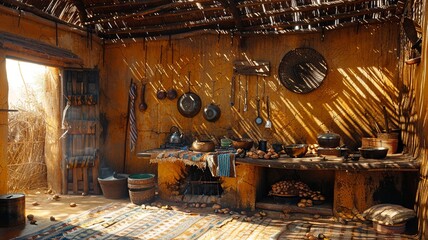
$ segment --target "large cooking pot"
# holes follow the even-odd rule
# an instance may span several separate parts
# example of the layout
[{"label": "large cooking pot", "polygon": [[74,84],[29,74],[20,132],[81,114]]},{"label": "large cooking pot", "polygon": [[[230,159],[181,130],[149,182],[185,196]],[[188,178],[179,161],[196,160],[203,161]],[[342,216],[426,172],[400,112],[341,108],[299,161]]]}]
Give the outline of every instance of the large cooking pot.
[{"label": "large cooking pot", "polygon": [[340,146],[340,142],[341,138],[338,134],[330,132],[325,132],[327,133],[322,133],[317,136],[318,143],[320,147],[325,148],[335,148]]},{"label": "large cooking pot", "polygon": [[221,112],[220,108],[216,105],[212,103],[209,104],[209,105],[204,108],[203,116],[206,120],[210,122],[214,122],[218,120],[220,118]]},{"label": "large cooking pot", "polygon": [[177,106],[178,110],[184,117],[191,118],[197,115],[199,112],[201,108],[201,100],[199,96],[195,93],[188,91],[190,92],[185,93],[181,95],[177,102]]}]

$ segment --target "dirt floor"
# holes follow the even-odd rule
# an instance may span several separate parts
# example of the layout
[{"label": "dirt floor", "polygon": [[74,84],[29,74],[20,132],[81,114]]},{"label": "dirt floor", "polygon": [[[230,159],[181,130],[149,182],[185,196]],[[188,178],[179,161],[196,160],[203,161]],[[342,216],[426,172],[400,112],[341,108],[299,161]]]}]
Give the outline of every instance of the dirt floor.
[{"label": "dirt floor", "polygon": [[[99,206],[103,206],[112,203],[130,203],[129,198],[121,199],[108,199],[100,195],[59,195],[59,199],[54,199],[55,193],[48,193],[46,189],[41,189],[25,192],[25,214],[26,216],[30,214],[34,215],[35,224],[31,224],[27,219],[26,223],[20,226],[4,228],[0,227],[0,239],[9,239],[30,234],[45,228],[60,221],[63,221],[70,217],[80,214],[88,210]],[[303,214],[293,214],[285,215],[280,212],[270,212],[266,212],[270,218],[279,220],[302,219],[306,218],[314,221],[321,220],[329,220],[333,221],[333,216],[328,216],[323,217],[317,216],[315,219],[313,215]],[[183,211],[210,212],[211,214],[214,210],[210,207],[196,209],[188,207],[188,204],[178,203],[172,203],[157,201],[154,204],[168,204],[174,207],[173,209]],[[292,238],[295,239],[307,239],[303,234],[298,238]],[[250,217],[260,212],[247,213]],[[70,206],[73,202],[77,206]],[[52,216],[56,220],[51,220]]]},{"label": "dirt floor", "polygon": [[[29,234],[35,232],[65,219],[101,205],[103,205],[114,202],[129,202],[129,199],[107,199],[100,195],[60,195],[60,198],[54,200],[54,193],[48,194],[46,189],[41,189],[39,190],[32,190],[25,193],[25,216],[32,214],[37,222],[32,224],[28,221],[23,225],[5,228],[0,227],[0,239],[9,239]],[[75,207],[70,206],[71,203],[76,203]],[[51,217],[55,217],[55,221],[51,221]]]}]

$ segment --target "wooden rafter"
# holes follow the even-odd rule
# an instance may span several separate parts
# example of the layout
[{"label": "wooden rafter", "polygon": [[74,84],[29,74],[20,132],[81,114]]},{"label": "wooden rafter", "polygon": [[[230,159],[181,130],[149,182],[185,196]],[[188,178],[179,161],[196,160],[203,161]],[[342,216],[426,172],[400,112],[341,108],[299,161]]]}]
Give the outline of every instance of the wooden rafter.
[{"label": "wooden rafter", "polygon": [[232,14],[235,24],[237,30],[240,31],[242,30],[242,25],[241,16],[236,4],[234,0],[219,0],[219,1],[224,7],[226,9]]},{"label": "wooden rafter", "polygon": [[190,29],[199,27],[216,26],[219,24],[233,24],[234,22],[232,18],[222,18],[220,19],[213,19],[209,21],[186,22],[171,24],[160,25],[144,27],[140,28],[134,28],[112,29],[108,29],[102,33],[108,35],[124,34],[128,34],[155,33],[171,31],[178,31],[184,29]]},{"label": "wooden rafter", "polygon": [[126,1],[120,0],[122,1],[115,1],[111,3],[107,3],[102,1],[101,3],[92,3],[85,8],[89,11],[105,11],[114,8],[116,9],[124,7],[135,7],[149,5],[157,5],[162,4],[166,1],[164,0],[144,0],[134,1],[124,0]]},{"label": "wooden rafter", "polygon": [[79,11],[79,15],[81,23],[86,22],[87,20],[87,15],[86,10],[84,4],[82,0],[72,0],[72,2],[78,10]]},{"label": "wooden rafter", "polygon": [[14,0],[2,0],[3,3],[6,3],[12,6],[14,6],[24,11],[30,12],[31,13],[42,18],[58,23],[74,28],[76,28],[80,30],[86,31],[86,29],[82,27],[71,24],[60,19],[54,16],[34,7],[35,6],[29,5],[20,1]]},{"label": "wooden rafter", "polygon": [[204,0],[198,0],[196,1],[186,1],[174,2],[147,9],[141,10],[131,13],[125,13],[117,14],[107,17],[103,15],[94,16],[94,17],[87,19],[89,20],[83,24],[85,25],[92,25],[102,23],[115,21],[130,18],[152,14],[164,10],[177,8],[189,5],[190,4],[194,5],[194,4],[206,2],[210,2],[212,1]]},{"label": "wooden rafter", "polygon": [[[244,30],[249,31],[260,31],[268,28],[283,29],[298,26],[317,25],[325,22],[343,19],[350,18],[379,13],[395,9],[394,5],[387,8],[373,8],[369,10],[362,10],[356,11],[352,13],[343,14],[343,13],[329,15],[321,17],[314,18],[309,20],[293,21],[277,23],[278,24],[261,25],[246,27],[245,26]],[[393,17],[397,18],[394,15]]]}]

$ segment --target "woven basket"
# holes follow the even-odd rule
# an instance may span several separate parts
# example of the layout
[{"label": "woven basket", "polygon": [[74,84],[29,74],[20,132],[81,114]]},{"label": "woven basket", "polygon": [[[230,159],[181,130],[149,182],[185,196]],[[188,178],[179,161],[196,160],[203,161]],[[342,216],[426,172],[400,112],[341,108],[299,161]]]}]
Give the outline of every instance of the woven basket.
[{"label": "woven basket", "polygon": [[289,51],[282,59],[278,68],[278,76],[280,81],[287,89],[296,93],[307,93],[312,91],[319,87],[326,77],[328,70],[327,63],[321,54],[312,48],[296,48],[296,49]]},{"label": "woven basket", "polygon": [[146,189],[129,189],[129,194],[131,202],[137,205],[141,205],[144,203],[150,202],[154,199],[155,193],[155,189],[153,186],[152,188]]},{"label": "woven basket", "polygon": [[128,184],[137,185],[141,185],[154,183],[154,179],[155,175],[154,174],[150,174],[144,173],[146,174],[132,174],[128,176]]}]

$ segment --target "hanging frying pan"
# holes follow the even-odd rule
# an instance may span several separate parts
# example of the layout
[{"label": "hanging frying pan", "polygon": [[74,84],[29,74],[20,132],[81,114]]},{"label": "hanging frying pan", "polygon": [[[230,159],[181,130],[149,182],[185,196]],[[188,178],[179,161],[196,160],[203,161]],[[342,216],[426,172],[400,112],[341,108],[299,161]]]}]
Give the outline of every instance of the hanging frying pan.
[{"label": "hanging frying pan", "polygon": [[[203,116],[206,120],[210,122],[214,122],[218,120],[221,114],[221,111],[218,105],[216,105],[212,102],[205,107],[203,112]],[[212,93],[211,97],[213,100],[214,96],[214,85],[215,81],[212,81]]]},{"label": "hanging frying pan", "polygon": [[322,55],[315,50],[310,48],[296,48],[285,55],[281,61],[278,70],[280,82],[288,89],[296,93],[308,93],[316,89],[321,85],[327,74],[327,63]]},{"label": "hanging frying pan", "polygon": [[219,119],[221,114],[221,110],[220,110],[219,106],[218,106],[213,103],[211,103],[205,107],[204,110],[203,116],[206,120],[210,122],[214,122],[218,120]]},{"label": "hanging frying pan", "polygon": [[190,118],[191,118],[197,115],[199,112],[201,108],[201,100],[199,96],[197,94],[190,91],[190,71],[189,73],[189,80],[188,78],[189,84],[189,91],[180,96],[177,102],[177,106],[179,113],[185,117]]}]

